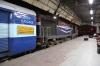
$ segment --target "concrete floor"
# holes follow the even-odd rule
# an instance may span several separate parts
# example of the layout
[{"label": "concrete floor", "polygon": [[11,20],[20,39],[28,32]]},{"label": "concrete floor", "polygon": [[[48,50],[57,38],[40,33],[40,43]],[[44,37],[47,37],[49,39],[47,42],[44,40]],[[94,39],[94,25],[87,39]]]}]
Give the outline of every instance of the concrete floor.
[{"label": "concrete floor", "polygon": [[32,53],[16,58],[13,59],[9,61],[6,61],[2,63],[0,63],[0,66],[100,66],[100,54],[97,54],[97,52],[96,39],[90,38],[89,37],[89,41],[84,41],[84,37],[80,37],[76,38],[72,40],[67,41],[63,43],[53,46],[49,48],[45,49]]},{"label": "concrete floor", "polygon": [[75,51],[71,52],[67,59],[59,66],[100,66],[100,55],[96,53],[98,52],[97,51],[96,40],[94,39],[89,38],[89,41],[86,41],[81,44]]}]

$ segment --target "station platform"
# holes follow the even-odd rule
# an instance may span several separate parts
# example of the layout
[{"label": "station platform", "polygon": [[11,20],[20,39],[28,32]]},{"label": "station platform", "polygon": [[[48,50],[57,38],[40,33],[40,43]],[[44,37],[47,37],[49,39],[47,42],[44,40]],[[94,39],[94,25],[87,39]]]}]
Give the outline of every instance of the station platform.
[{"label": "station platform", "polygon": [[5,62],[0,63],[0,66],[100,66],[100,54],[97,54],[97,52],[96,39],[94,38],[89,38],[89,40],[88,41],[84,41],[84,37],[86,36],[81,36],[83,37],[79,37],[65,42],[54,46],[52,46],[48,48],[37,51],[33,53],[27,54],[23,56],[15,58],[10,60],[6,60]]}]

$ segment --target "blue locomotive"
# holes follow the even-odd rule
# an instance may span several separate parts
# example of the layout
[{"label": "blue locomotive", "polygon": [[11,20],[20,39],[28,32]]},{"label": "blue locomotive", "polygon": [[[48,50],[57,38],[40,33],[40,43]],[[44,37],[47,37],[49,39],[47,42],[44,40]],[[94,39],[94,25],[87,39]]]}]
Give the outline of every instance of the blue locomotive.
[{"label": "blue locomotive", "polygon": [[[40,14],[36,14],[35,11],[19,6],[11,3],[6,2],[2,0],[0,0],[0,58],[7,56],[11,56],[14,55],[28,51],[36,49],[37,46],[42,47],[48,47],[52,45],[54,45],[58,43],[60,43],[67,40],[69,38],[73,38],[78,36],[77,29],[74,30],[74,34],[73,32],[73,28],[70,27],[62,22],[57,20],[53,20],[50,16],[46,15],[47,16]],[[60,23],[62,24],[57,24]]]}]

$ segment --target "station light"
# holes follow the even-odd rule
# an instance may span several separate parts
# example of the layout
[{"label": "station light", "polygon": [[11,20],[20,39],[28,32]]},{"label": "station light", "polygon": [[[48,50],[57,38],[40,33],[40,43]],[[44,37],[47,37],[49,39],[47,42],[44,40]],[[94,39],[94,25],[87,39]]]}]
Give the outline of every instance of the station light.
[{"label": "station light", "polygon": [[57,19],[57,17],[55,16],[52,17],[55,19]]},{"label": "station light", "polygon": [[90,23],[93,25],[93,22]]},{"label": "station light", "polygon": [[89,4],[93,4],[93,0],[89,0]]},{"label": "station light", "polygon": [[91,16],[93,14],[93,10],[91,8],[90,12]]},{"label": "station light", "polygon": [[93,19],[93,17],[90,18]]}]

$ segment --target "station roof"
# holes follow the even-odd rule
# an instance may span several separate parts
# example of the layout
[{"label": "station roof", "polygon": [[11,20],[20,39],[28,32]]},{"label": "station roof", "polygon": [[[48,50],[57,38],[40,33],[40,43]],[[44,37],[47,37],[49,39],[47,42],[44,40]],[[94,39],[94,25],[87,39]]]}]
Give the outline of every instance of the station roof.
[{"label": "station roof", "polygon": [[[19,5],[27,5],[24,7],[31,8],[32,8],[32,5],[46,11],[47,12],[49,12],[51,14],[57,15],[62,18],[67,20],[70,21],[73,19],[76,20],[75,24],[78,25],[90,24],[90,26],[92,21],[94,26],[95,24],[96,26],[96,23],[100,21],[99,19],[100,17],[100,0],[93,0],[93,4],[91,4],[93,5],[89,4],[89,0],[19,0],[21,1],[17,0],[19,1],[8,0],[8,1],[12,1],[14,3],[15,1],[15,4],[22,3]],[[90,14],[90,10],[93,10],[93,14],[92,15]],[[25,2],[31,5],[31,6],[28,5],[24,3]],[[22,4],[23,1],[24,4]],[[90,18],[93,17],[93,19]]]},{"label": "station roof", "polygon": [[[66,2],[67,2],[67,6],[70,7],[71,10],[73,10],[73,12],[77,14],[78,17],[82,20],[82,24],[86,24],[91,25],[93,23],[94,26],[96,26],[97,22],[100,22],[100,18],[99,20],[100,16],[100,0],[90,0],[90,1],[94,1],[93,2],[91,5],[89,2],[89,0],[63,0]],[[90,10],[93,10],[93,14],[90,14]],[[93,19],[90,18],[93,17]]]}]

